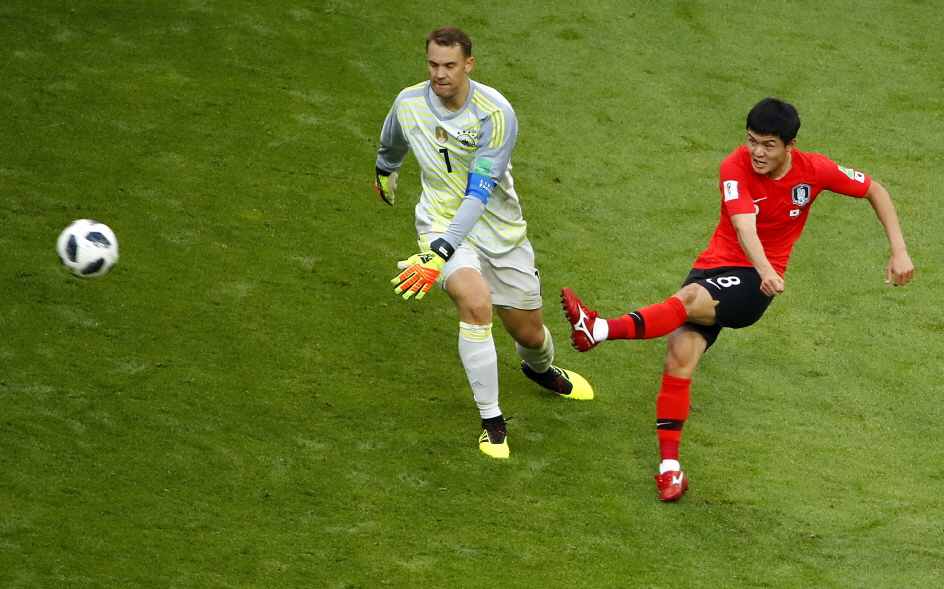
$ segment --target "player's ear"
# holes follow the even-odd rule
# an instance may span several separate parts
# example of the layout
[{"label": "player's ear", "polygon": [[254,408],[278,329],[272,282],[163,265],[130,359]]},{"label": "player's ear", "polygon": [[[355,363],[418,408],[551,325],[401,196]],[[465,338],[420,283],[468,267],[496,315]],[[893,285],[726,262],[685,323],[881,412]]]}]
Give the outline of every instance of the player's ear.
[{"label": "player's ear", "polygon": [[466,74],[470,73],[472,70],[474,66],[474,57],[470,56],[466,62],[464,70]]},{"label": "player's ear", "polygon": [[797,141],[794,137],[785,147],[788,151],[792,150],[795,146]]}]

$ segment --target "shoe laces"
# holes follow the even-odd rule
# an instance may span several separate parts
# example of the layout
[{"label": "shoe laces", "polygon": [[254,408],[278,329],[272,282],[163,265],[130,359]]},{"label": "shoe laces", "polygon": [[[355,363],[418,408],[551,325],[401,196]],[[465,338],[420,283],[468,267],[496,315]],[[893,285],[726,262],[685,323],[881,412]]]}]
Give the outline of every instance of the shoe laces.
[{"label": "shoe laces", "polygon": [[503,417],[504,422],[500,425],[493,423],[483,422],[482,426],[484,430],[490,433],[496,433],[507,434],[507,422],[514,418],[515,415],[507,417]]},{"label": "shoe laces", "polygon": [[657,479],[662,486],[668,486],[673,484],[682,485],[685,479],[685,474],[679,470],[677,471],[667,471],[657,476]]},{"label": "shoe laces", "polygon": [[567,385],[572,385],[571,381],[567,376],[563,369],[561,369],[555,366],[552,366],[553,371],[557,381],[558,381],[558,388],[562,389],[567,388]]},{"label": "shoe laces", "polygon": [[578,299],[577,304],[579,311],[585,315],[589,319],[594,319],[598,318],[598,314],[596,310],[590,309]]}]

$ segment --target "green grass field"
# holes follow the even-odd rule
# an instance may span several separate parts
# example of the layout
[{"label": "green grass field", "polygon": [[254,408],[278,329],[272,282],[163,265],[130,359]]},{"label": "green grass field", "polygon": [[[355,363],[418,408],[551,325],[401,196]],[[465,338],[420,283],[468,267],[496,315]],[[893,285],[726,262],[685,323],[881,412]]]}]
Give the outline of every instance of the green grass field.
[{"label": "green grass field", "polygon": [[[376,588],[940,587],[944,582],[944,517],[941,265],[944,14],[935,0],[717,1],[466,2],[443,5],[417,1],[8,0],[0,8],[0,588]],[[520,375],[512,340],[497,328],[503,409],[510,415],[511,460],[493,461],[477,450],[478,416],[456,352],[457,317],[443,292],[409,303],[394,296],[388,281],[416,244],[411,213],[420,189],[415,159],[403,166],[396,208],[379,203],[371,180],[381,122],[398,90],[426,78],[422,36],[445,23],[464,27],[475,42],[475,79],[500,89],[516,108],[520,126],[514,174],[544,282],[546,321],[557,341],[558,363],[586,375],[598,396],[587,404],[553,397]],[[820,197],[786,275],[787,289],[757,327],[724,334],[699,367],[681,455],[693,487],[679,504],[659,504],[652,479],[658,461],[653,419],[663,342],[615,342],[583,355],[570,350],[556,294],[566,284],[607,316],[625,313],[674,293],[718,220],[717,165],[743,138],[743,120],[752,105],[769,94],[793,102],[804,120],[797,145],[872,175],[892,192],[917,270],[914,283],[899,289],[883,284],[888,245],[869,204],[830,194]],[[107,222],[121,241],[121,260],[108,276],[83,282],[60,267],[53,248],[58,233],[77,217]]]}]

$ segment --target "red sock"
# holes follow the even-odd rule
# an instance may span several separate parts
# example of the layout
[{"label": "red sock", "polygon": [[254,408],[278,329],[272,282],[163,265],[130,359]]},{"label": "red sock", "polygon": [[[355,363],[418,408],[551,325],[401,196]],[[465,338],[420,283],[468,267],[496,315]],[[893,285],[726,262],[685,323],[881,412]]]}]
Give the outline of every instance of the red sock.
[{"label": "red sock", "polygon": [[660,459],[665,460],[669,459],[678,460],[680,442],[684,423],[688,416],[690,408],[690,384],[692,379],[685,379],[663,374],[660,391],[657,397],[656,409],[657,417],[657,434],[660,450]]},{"label": "red sock", "polygon": [[683,303],[678,297],[672,296],[662,303],[654,304],[619,318],[607,320],[609,331],[608,339],[648,339],[660,337],[670,333],[685,323],[688,316]]}]

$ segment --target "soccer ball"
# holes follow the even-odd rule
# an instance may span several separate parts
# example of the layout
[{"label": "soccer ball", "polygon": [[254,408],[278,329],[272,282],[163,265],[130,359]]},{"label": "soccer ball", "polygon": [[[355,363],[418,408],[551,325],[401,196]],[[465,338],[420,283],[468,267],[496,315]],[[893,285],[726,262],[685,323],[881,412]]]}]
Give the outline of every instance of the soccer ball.
[{"label": "soccer ball", "polygon": [[91,278],[106,274],[118,260],[119,254],[118,242],[113,231],[106,225],[93,220],[81,219],[75,221],[62,232],[57,241],[57,251],[63,265],[73,274],[82,278]]}]

